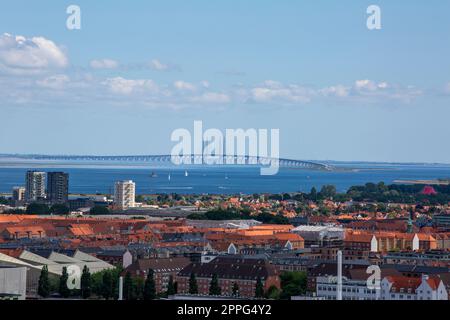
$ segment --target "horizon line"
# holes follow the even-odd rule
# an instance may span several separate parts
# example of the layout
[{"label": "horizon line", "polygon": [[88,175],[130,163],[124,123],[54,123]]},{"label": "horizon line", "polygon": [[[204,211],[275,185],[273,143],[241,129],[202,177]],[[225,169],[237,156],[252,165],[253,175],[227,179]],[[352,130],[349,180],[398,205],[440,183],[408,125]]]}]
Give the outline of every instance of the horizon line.
[{"label": "horizon line", "polygon": [[[52,157],[149,157],[147,156],[156,157],[161,157],[168,156],[168,154],[120,154],[107,154],[109,155],[101,154],[50,154],[28,153],[0,153],[0,158],[11,157],[29,157],[33,156]],[[416,161],[383,161],[361,160],[334,160],[330,159],[326,160],[304,159],[285,158],[279,157],[279,159],[295,161],[303,161],[325,163],[351,163],[384,164],[417,165],[442,165],[449,166],[450,163],[438,162]],[[218,155],[221,156],[228,156],[226,155]]]}]

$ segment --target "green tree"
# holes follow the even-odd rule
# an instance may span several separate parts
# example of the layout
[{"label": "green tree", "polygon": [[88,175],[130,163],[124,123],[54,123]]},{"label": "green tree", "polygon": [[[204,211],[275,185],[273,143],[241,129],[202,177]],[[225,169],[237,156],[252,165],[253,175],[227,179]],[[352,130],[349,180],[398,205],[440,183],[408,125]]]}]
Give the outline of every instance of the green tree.
[{"label": "green tree", "polygon": [[62,275],[60,276],[59,283],[59,293],[63,298],[67,298],[69,297],[71,292],[67,285],[68,279],[67,267],[63,267],[62,271]]},{"label": "green tree", "polygon": [[111,272],[108,270],[105,272],[104,273],[102,279],[101,290],[101,294],[103,297],[103,298],[107,300],[113,297],[114,293],[113,285],[113,281]]},{"label": "green tree", "polygon": [[47,205],[38,203],[32,203],[28,205],[26,211],[27,214],[31,214],[44,215],[49,213],[50,211],[49,207]]},{"label": "green tree", "polygon": [[292,296],[301,295],[306,293],[307,285],[307,277],[306,272],[300,272],[296,271],[290,272],[285,271],[280,275],[281,285],[282,290],[280,294],[280,298],[289,300]]},{"label": "green tree", "polygon": [[232,288],[232,295],[235,297],[239,297],[240,293],[239,292],[239,287],[237,283],[235,282],[234,281]]},{"label": "green tree", "polygon": [[102,206],[94,206],[94,207],[90,209],[90,214],[95,215],[106,215],[110,214],[110,210],[106,207]]},{"label": "green tree", "polygon": [[66,205],[62,204],[54,204],[50,209],[50,213],[58,215],[65,215],[69,214],[70,210]]},{"label": "green tree", "polygon": [[267,291],[266,296],[267,300],[268,299],[276,300],[280,298],[280,291],[276,286],[272,285],[272,287],[271,285]]},{"label": "green tree", "polygon": [[144,297],[144,289],[145,285],[144,284],[144,280],[140,277],[137,277],[133,278],[133,288],[130,300],[136,300],[143,299]]},{"label": "green tree", "polygon": [[85,265],[82,272],[81,279],[80,288],[81,286],[81,295],[83,299],[86,299],[90,297],[91,296],[92,286],[92,281],[90,272],[87,266]]},{"label": "green tree", "polygon": [[135,202],[137,202],[141,203],[145,202],[145,200],[144,196],[140,195],[136,195],[135,198]]},{"label": "green tree", "polygon": [[337,192],[336,191],[336,187],[333,185],[323,185],[320,192],[320,196],[323,198],[331,198],[335,196]]},{"label": "green tree", "polygon": [[221,295],[221,288],[219,285],[218,277],[217,274],[213,274],[212,279],[210,283],[209,291],[209,295],[215,295],[217,296]]},{"label": "green tree", "polygon": [[264,289],[262,281],[260,277],[258,277],[256,282],[255,295],[256,298],[262,298],[264,295]]},{"label": "green tree", "polygon": [[45,298],[49,296],[50,294],[50,284],[47,265],[44,265],[41,271],[38,283],[38,293],[41,297]]},{"label": "green tree", "polygon": [[194,273],[191,273],[189,281],[189,294],[198,294],[198,287],[196,278]]},{"label": "green tree", "polygon": [[310,200],[315,200],[313,201],[317,200],[317,191],[315,187],[312,187],[309,195]]},{"label": "green tree", "polygon": [[124,279],[123,286],[123,299],[126,300],[131,300],[133,289],[133,281],[131,277],[131,273],[129,272],[127,272]]},{"label": "green tree", "polygon": [[144,299],[145,300],[154,300],[156,297],[156,287],[154,277],[154,271],[151,269],[149,269],[146,280],[145,279],[144,291],[144,295],[143,293]]},{"label": "green tree", "polygon": [[175,283],[172,275],[170,275],[169,278],[167,289],[167,295],[173,295],[177,293],[176,290],[176,283]]}]

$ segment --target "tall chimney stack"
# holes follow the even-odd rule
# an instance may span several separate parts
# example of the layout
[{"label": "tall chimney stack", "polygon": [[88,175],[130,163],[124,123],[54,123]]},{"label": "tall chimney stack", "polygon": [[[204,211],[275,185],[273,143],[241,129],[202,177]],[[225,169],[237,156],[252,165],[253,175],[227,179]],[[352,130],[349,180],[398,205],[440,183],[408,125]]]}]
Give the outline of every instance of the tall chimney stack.
[{"label": "tall chimney stack", "polygon": [[121,275],[119,278],[119,295],[118,300],[123,300],[123,278]]},{"label": "tall chimney stack", "polygon": [[336,293],[337,293],[336,299],[338,300],[342,300],[342,252],[340,249],[337,253],[337,289]]}]

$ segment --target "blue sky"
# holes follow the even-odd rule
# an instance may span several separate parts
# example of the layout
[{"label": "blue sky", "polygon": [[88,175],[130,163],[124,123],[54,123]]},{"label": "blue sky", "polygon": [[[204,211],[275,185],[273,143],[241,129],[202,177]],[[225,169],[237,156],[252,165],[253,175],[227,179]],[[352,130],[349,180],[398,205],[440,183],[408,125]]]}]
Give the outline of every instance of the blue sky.
[{"label": "blue sky", "polygon": [[[38,2],[18,1],[2,3],[0,14],[0,110],[2,120],[0,128],[0,153],[101,154],[154,154],[169,153],[173,145],[169,135],[176,128],[192,129],[194,120],[202,120],[206,128],[280,128],[281,156],[300,159],[389,161],[450,162],[448,119],[450,115],[450,3],[446,1],[325,1],[205,1],[131,1],[122,3],[107,1],[57,1],[43,0]],[[380,5],[382,17],[382,30],[369,31],[366,26],[366,8],[371,4]],[[68,30],[66,9],[71,3],[81,7],[81,30]]]}]

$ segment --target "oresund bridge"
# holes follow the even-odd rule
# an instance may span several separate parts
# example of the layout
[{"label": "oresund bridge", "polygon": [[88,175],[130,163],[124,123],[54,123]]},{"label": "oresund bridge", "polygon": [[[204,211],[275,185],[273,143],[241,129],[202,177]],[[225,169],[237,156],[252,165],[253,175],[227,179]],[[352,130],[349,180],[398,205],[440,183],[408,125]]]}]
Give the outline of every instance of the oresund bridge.
[{"label": "oresund bridge", "polygon": [[296,160],[281,158],[280,159],[267,157],[251,156],[245,155],[241,156],[231,155],[203,156],[205,155],[185,155],[181,156],[163,155],[121,155],[115,156],[109,155],[105,156],[99,155],[46,155],[32,154],[28,155],[8,154],[0,154],[0,160],[7,160],[11,161],[16,160],[46,162],[44,161],[59,162],[71,162],[95,164],[112,164],[173,165],[181,165],[185,166],[196,165],[239,165],[268,166],[276,164],[280,167],[285,168],[293,168],[302,169],[331,171],[335,169],[332,165],[311,161]]}]

